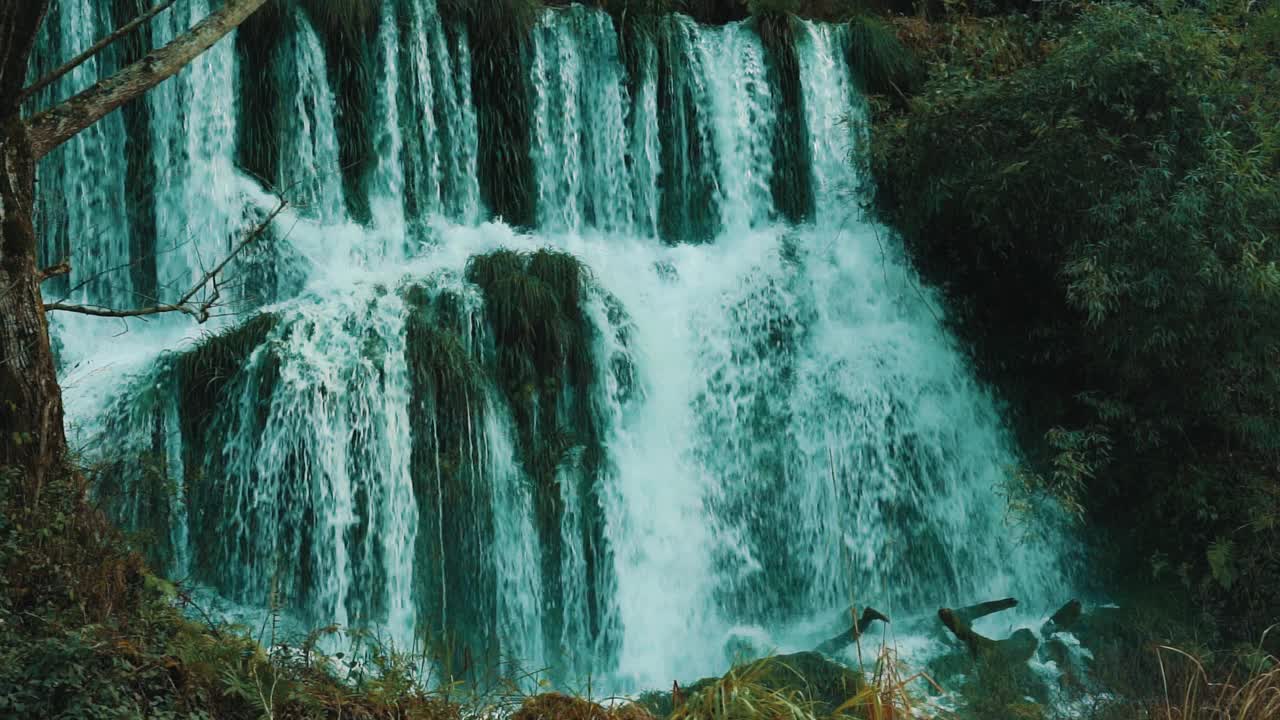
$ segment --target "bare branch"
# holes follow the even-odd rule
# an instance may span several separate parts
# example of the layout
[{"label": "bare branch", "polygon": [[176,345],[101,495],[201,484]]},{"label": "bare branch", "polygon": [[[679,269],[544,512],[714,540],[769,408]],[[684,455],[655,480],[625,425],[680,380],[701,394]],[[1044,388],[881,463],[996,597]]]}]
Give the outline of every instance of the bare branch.
[{"label": "bare branch", "polygon": [[71,271],[70,261],[64,260],[55,265],[47,267],[39,271],[38,283],[42,283],[52,278],[69,274]]},{"label": "bare branch", "polygon": [[157,5],[99,41],[82,53],[53,71],[22,91],[15,103],[19,106],[34,95],[56,82],[119,40],[128,35],[175,4],[177,0],[164,0]]},{"label": "bare branch", "polygon": [[265,4],[267,0],[227,0],[222,8],[211,13],[191,29],[168,44],[68,100],[27,120],[35,158],[40,158],[124,104],[138,97],[175,74],[233,30]]},{"label": "bare branch", "polygon": [[[221,298],[222,283],[219,276],[229,263],[242,253],[244,249],[261,237],[289,204],[282,198],[270,214],[240,241],[216,266],[209,270],[175,302],[134,309],[118,309],[99,306],[70,304],[59,302],[45,304],[45,310],[66,312],[101,317],[123,318],[142,317],[171,313],[181,313],[189,315],[202,324],[212,317],[211,313]],[[196,297],[207,288],[212,289],[207,296],[197,301]]]}]

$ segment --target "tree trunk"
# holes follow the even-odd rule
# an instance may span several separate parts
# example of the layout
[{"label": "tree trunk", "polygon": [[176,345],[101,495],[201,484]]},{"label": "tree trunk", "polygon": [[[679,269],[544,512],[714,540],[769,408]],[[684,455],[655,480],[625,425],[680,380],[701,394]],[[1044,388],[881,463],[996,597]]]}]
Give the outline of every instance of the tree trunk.
[{"label": "tree trunk", "polygon": [[25,80],[28,61],[38,28],[47,10],[49,0],[0,0],[0,467],[13,467],[23,473],[22,490],[36,498],[47,476],[61,461],[66,451],[61,397],[57,382],[35,261],[37,244],[33,221],[35,159],[30,138],[15,101]]},{"label": "tree trunk", "polygon": [[37,498],[48,474],[57,470],[66,453],[62,400],[57,380],[36,263],[37,240],[33,223],[36,161],[80,131],[175,74],[264,5],[267,0],[229,0],[186,33],[74,97],[23,122],[19,103],[35,38],[48,9],[49,0],[0,0],[0,467],[11,466],[23,473],[23,489],[30,501]]}]

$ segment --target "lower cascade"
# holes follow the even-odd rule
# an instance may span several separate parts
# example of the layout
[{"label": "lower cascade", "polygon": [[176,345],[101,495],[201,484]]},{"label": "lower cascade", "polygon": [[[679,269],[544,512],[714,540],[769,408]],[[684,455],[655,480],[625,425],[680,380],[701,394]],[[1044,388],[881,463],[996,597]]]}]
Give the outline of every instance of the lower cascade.
[{"label": "lower cascade", "polygon": [[[290,204],[227,270],[222,310],[203,328],[182,317],[143,323],[59,318],[58,343],[73,438],[100,451],[100,501],[118,521],[144,538],[156,563],[238,618],[278,613],[301,633],[329,625],[368,629],[399,648],[427,648],[449,676],[514,662],[571,684],[593,676],[624,692],[722,672],[748,638],[770,650],[808,649],[830,631],[819,619],[868,602],[897,620],[993,597],[1017,596],[1039,620],[1068,597],[1071,567],[1049,532],[1023,533],[1000,488],[1020,459],[998,409],[946,329],[940,299],[913,274],[893,234],[864,217],[859,204],[865,107],[845,28],[792,19],[784,32],[762,33],[756,20],[709,28],[677,14],[629,24],[584,6],[543,10],[527,33],[507,48],[425,0],[386,0],[358,48],[300,9],[278,10],[243,27],[140,106],[125,108],[93,131],[115,137],[73,141],[41,166],[43,255],[56,259],[72,235],[109,234],[51,293],[117,307],[177,296],[274,210],[279,192]],[[46,27],[40,62],[51,67],[92,43],[113,20],[62,2]],[[49,91],[71,87],[96,69],[87,65]],[[118,148],[119,156],[91,157],[88,148]]]}]

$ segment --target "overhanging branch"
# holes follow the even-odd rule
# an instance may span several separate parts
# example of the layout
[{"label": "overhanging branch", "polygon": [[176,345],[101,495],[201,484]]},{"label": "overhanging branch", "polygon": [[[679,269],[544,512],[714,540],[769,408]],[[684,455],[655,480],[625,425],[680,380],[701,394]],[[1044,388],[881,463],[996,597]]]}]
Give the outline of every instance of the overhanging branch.
[{"label": "overhanging branch", "polygon": [[82,53],[23,90],[15,104],[19,106],[36,94],[59,80],[119,40],[145,24],[176,3],[176,0],[163,0],[163,1],[109,35],[99,41]]},{"label": "overhanging branch", "polygon": [[66,101],[27,120],[35,158],[40,158],[124,104],[138,97],[175,74],[229,33],[265,4],[268,0],[227,0],[222,8],[211,13],[192,28],[166,45]]}]

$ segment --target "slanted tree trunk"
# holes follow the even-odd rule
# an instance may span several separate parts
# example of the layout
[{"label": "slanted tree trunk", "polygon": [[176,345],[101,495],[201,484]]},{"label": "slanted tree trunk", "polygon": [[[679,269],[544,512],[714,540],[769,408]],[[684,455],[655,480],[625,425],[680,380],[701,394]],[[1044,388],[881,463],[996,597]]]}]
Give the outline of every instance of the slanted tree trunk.
[{"label": "slanted tree trunk", "polygon": [[888,617],[871,607],[866,607],[857,621],[848,629],[825,641],[815,648],[817,652],[829,655],[833,655],[842,651],[850,645],[858,641],[863,634],[868,630],[873,623],[878,621],[886,623],[890,622]]},{"label": "slanted tree trunk", "polygon": [[972,629],[972,623],[979,618],[1017,606],[1017,600],[1010,598],[1002,600],[981,603],[956,609],[943,608],[938,611],[938,617],[947,629],[958,639],[964,643],[975,660],[994,665],[1009,665],[1026,663],[1035,655],[1038,645],[1038,640],[1033,632],[1024,628],[1016,631],[1008,639],[996,640],[985,637]]},{"label": "slanted tree trunk", "polygon": [[62,406],[35,264],[37,241],[33,223],[33,214],[36,156],[16,101],[21,91],[36,33],[48,9],[48,0],[0,0],[0,467],[10,466],[26,472],[27,481],[23,486],[38,494],[46,473],[62,459],[66,446],[62,420]]},{"label": "slanted tree trunk", "polygon": [[186,33],[65,102],[23,121],[19,101],[35,39],[50,0],[0,0],[0,214],[0,466],[15,467],[24,474],[23,489],[34,500],[49,473],[56,470],[66,451],[62,402],[55,371],[36,261],[37,240],[33,220],[36,161],[125,103],[138,97],[181,70],[265,4],[267,0],[229,0]]}]

